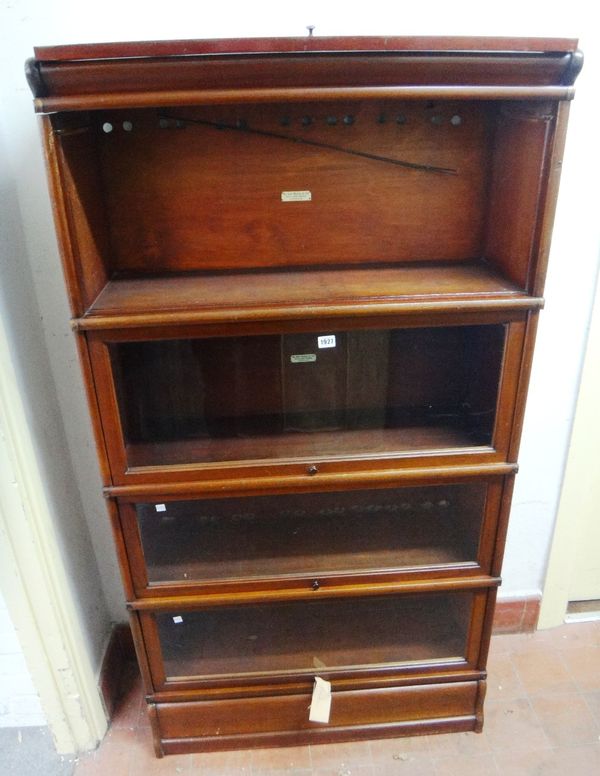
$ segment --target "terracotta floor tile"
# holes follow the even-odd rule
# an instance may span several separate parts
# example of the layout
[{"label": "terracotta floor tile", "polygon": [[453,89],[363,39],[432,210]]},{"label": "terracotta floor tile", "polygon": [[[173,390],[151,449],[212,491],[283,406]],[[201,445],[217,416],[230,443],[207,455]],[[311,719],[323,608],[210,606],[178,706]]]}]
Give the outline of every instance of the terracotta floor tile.
[{"label": "terracotta floor tile", "polygon": [[533,635],[533,640],[536,645],[550,646],[556,649],[563,649],[586,645],[600,645],[600,621],[593,622],[566,624],[553,628],[536,631]]},{"label": "terracotta floor tile", "polygon": [[192,766],[191,773],[200,776],[250,776],[251,772],[251,767],[250,763],[251,751],[245,750],[238,751],[198,753],[192,755]]},{"label": "terracotta floor tile", "polygon": [[426,736],[427,746],[427,751],[434,756],[443,756],[457,753],[458,749],[458,745],[454,734],[441,733],[432,735]]},{"label": "terracotta floor tile", "polygon": [[600,771],[600,746],[596,745],[587,746],[554,748],[541,750],[528,750],[512,752],[510,750],[496,753],[496,762],[501,776],[596,776]]},{"label": "terracotta floor tile", "polygon": [[484,725],[485,734],[491,748],[494,752],[507,750],[512,751],[517,751],[525,749],[540,749],[549,747],[550,743],[536,715],[531,707],[528,699],[523,698],[504,703],[495,701],[488,703],[486,709],[486,717]]},{"label": "terracotta floor tile", "polygon": [[[132,753],[129,776],[159,776],[163,774],[171,776],[186,776],[192,772],[192,755],[169,755],[159,758],[155,755],[151,731],[149,727],[141,726],[135,732],[135,740],[132,746]],[[116,774],[110,774],[110,776],[116,776]]]},{"label": "terracotta floor tile", "polygon": [[582,646],[566,648],[560,650],[560,655],[570,676],[575,682],[580,691],[585,692],[600,690],[600,646],[590,645],[584,645]]},{"label": "terracotta floor tile", "polygon": [[100,770],[104,767],[102,762],[97,760],[92,754],[88,753],[80,756],[75,762],[75,766],[73,772],[74,776],[102,776],[103,772],[106,775],[106,771]]},{"label": "terracotta floor tile", "polygon": [[553,746],[586,744],[587,743],[594,743],[598,740],[597,725],[583,697],[578,693],[568,693],[537,696],[531,699],[531,703],[540,721],[545,732]]},{"label": "terracotta floor tile", "polygon": [[309,746],[300,746],[296,747],[285,747],[253,750],[250,754],[250,762],[253,776],[256,772],[265,773],[278,770],[291,772],[303,770],[310,770],[312,766]]},{"label": "terracotta floor tile", "polygon": [[142,696],[140,707],[140,712],[138,720],[138,727],[143,727],[150,728],[150,718],[148,712],[148,706],[146,702]]},{"label": "terracotta floor tile", "polygon": [[555,752],[555,759],[552,764],[552,766],[548,771],[548,776],[592,776],[600,773],[600,744],[594,744],[594,745],[558,748]]},{"label": "terracotta floor tile", "polygon": [[481,734],[469,732],[465,733],[456,733],[435,735],[428,737],[428,751],[435,757],[441,757],[460,754],[469,755],[483,754],[491,752],[491,745],[485,733]]},{"label": "terracotta floor tile", "polygon": [[491,639],[489,654],[491,658],[493,655],[513,653],[522,649],[524,645],[528,645],[532,634],[494,634]]},{"label": "terracotta floor tile", "polygon": [[500,653],[490,656],[488,663],[488,676],[486,696],[486,700],[502,700],[523,697],[525,693],[524,688],[511,657],[510,653]]},{"label": "terracotta floor tile", "polygon": [[485,730],[481,733],[469,732],[454,734],[456,745],[456,750],[458,754],[471,755],[482,755],[491,751],[491,744]]},{"label": "terracotta floor tile", "polygon": [[539,693],[560,692],[574,691],[576,688],[572,677],[565,666],[558,652],[553,649],[531,648],[527,651],[514,653],[510,657],[516,669],[518,677],[527,693],[531,695]]},{"label": "terracotta floor tile", "polygon": [[390,757],[399,753],[420,753],[429,751],[429,743],[432,737],[427,735],[420,736],[400,737],[371,740],[371,754],[373,762]]},{"label": "terracotta floor tile", "polygon": [[373,765],[376,776],[384,775],[403,774],[410,776],[429,776],[432,772],[432,762],[430,753],[422,749],[412,749],[410,744],[415,738],[401,739],[390,739],[383,741],[372,742],[372,753]]},{"label": "terracotta floor tile", "polygon": [[[189,776],[192,772],[192,755],[170,755],[160,758],[155,757],[154,752],[146,757],[132,758],[130,765],[129,776]],[[110,776],[116,776],[116,774],[110,774]]]},{"label": "terracotta floor tile", "polygon": [[543,644],[539,644],[536,638],[536,633],[522,633],[520,634],[514,634],[507,639],[510,639],[508,652],[511,654],[517,654],[528,653],[537,649],[546,649],[548,645]]},{"label": "terracotta floor tile", "polygon": [[433,759],[433,763],[435,776],[492,776],[498,773],[493,755],[490,753],[481,755],[470,755],[462,754],[442,757]]},{"label": "terracotta floor tile", "polygon": [[375,770],[373,766],[365,764],[361,765],[356,765],[351,763],[338,766],[332,766],[313,769],[312,776],[380,776],[379,772]]},{"label": "terracotta floor tile", "polygon": [[74,772],[74,776],[114,776],[118,775],[128,776],[130,762],[136,748],[136,731],[126,728],[115,728],[111,727],[97,750],[93,753],[81,758]]},{"label": "terracotta floor tile", "polygon": [[589,692],[582,693],[582,696],[585,700],[597,724],[600,728],[600,691],[593,691]]},{"label": "terracotta floor tile", "polygon": [[[273,769],[271,768],[263,769],[259,767],[251,769],[252,776],[313,776],[313,769],[303,769],[289,768]],[[201,776],[201,771],[199,775]]]},{"label": "terracotta floor tile", "polygon": [[[551,766],[556,757],[555,749],[551,748],[543,749],[527,749],[520,751],[512,751],[508,749],[505,751],[499,751],[495,753],[495,758],[498,771],[502,776],[546,776],[548,772],[547,768]],[[572,773],[567,776],[574,776]]]},{"label": "terracotta floor tile", "polygon": [[366,765],[370,766],[372,762],[371,755],[371,743],[367,741],[352,742],[316,745],[311,745],[310,748],[313,770],[335,768],[342,769],[343,767],[358,766]]}]

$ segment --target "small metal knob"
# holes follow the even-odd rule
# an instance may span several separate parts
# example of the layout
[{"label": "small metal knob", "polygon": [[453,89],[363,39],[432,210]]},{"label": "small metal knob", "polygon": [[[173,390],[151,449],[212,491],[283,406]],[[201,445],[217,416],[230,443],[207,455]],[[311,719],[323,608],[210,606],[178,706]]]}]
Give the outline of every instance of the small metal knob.
[{"label": "small metal knob", "polygon": [[311,476],[312,476],[318,473],[318,468],[316,465],[312,465],[307,468],[307,474]]},{"label": "small metal knob", "polygon": [[312,583],[312,589],[315,591],[319,589],[320,588],[320,584],[318,580],[314,580]]}]

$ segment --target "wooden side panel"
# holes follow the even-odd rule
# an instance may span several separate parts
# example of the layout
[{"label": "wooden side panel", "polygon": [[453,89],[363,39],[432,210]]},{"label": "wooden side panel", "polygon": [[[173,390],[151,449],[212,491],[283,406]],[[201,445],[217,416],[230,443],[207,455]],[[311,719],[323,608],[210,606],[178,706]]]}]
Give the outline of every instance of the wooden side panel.
[{"label": "wooden side panel", "polygon": [[549,145],[553,131],[557,105],[540,103],[536,105],[525,104],[505,107],[498,123],[489,200],[489,211],[485,257],[520,287],[529,290],[531,273],[537,245],[541,197],[546,178]]},{"label": "wooden side panel", "polygon": [[268,743],[285,743],[285,736],[295,736],[297,743],[317,742],[330,737],[345,738],[358,738],[362,727],[366,736],[413,734],[420,724],[435,721],[440,723],[455,722],[455,729],[475,729],[478,683],[474,681],[333,693],[330,722],[326,725],[308,722],[308,709],[311,699],[310,695],[277,696],[215,701],[180,703],[158,703],[156,707],[161,740],[167,751],[175,751],[174,744],[183,745],[182,739],[193,739],[187,743],[196,749],[210,750],[269,745],[263,738],[270,734],[275,740]]},{"label": "wooden side panel", "polygon": [[108,280],[106,265],[109,249],[95,135],[90,126],[88,114],[75,114],[55,117],[45,122],[46,151],[50,175],[58,236],[71,303],[72,312],[77,316],[83,314],[105,286]]},{"label": "wooden side panel", "polygon": [[541,218],[539,243],[535,265],[532,269],[530,281],[531,293],[542,296],[544,288],[553,226],[561,172],[563,155],[565,147],[567,124],[570,106],[569,102],[561,102],[558,107],[557,121],[552,144],[552,152],[548,165],[548,179],[545,194],[545,200]]}]

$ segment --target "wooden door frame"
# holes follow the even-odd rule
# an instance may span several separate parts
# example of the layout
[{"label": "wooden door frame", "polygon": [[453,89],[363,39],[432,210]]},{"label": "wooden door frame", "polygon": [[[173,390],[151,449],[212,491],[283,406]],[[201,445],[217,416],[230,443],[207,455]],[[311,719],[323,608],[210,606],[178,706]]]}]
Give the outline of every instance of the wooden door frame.
[{"label": "wooden door frame", "polygon": [[20,643],[58,752],[65,754],[93,749],[106,733],[107,720],[81,622],[61,557],[59,546],[11,356],[3,322],[0,317],[0,587],[19,637]]},{"label": "wooden door frame", "polygon": [[585,515],[592,511],[597,512],[597,506],[600,501],[600,483],[597,454],[600,434],[600,415],[597,409],[597,398],[600,394],[600,285],[597,278],[595,298],[591,312],[589,333],[585,351],[570,443],[543,593],[538,628],[555,627],[565,621],[578,542],[582,540]]}]

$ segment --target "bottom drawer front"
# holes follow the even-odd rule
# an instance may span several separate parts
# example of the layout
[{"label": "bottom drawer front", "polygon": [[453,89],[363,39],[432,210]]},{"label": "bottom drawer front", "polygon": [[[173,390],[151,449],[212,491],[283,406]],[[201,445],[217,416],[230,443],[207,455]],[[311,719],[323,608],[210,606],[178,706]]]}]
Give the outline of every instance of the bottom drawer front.
[{"label": "bottom drawer front", "polygon": [[[459,729],[473,729],[476,725],[478,698],[478,682],[472,681],[366,690],[333,692],[330,721],[326,724],[308,722],[308,711],[311,700],[311,695],[275,696],[228,700],[156,704],[156,719],[160,737],[163,742],[180,739],[205,739],[203,748],[227,748],[227,738],[231,738],[257,736],[257,746],[266,735],[300,734],[299,740],[317,739],[324,730],[359,728],[365,725],[376,734],[377,726],[390,726],[400,733],[393,725],[405,723],[407,728],[432,721],[456,722]],[[239,745],[252,745],[250,740]]]}]

